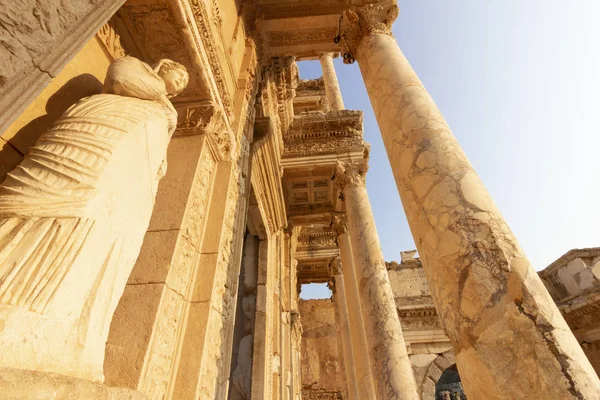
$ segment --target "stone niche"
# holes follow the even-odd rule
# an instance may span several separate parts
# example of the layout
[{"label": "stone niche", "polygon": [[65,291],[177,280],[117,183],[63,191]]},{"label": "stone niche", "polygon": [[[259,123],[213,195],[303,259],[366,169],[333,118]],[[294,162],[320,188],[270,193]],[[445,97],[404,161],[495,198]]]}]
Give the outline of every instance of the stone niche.
[{"label": "stone niche", "polygon": [[321,299],[317,300],[299,300],[299,309],[303,327],[301,355],[302,363],[302,400],[346,400],[345,393],[346,384],[340,337],[336,329],[337,325],[333,302],[329,299]]},{"label": "stone niche", "polygon": [[4,180],[5,176],[19,164],[24,156],[42,133],[73,104],[83,98],[95,94],[101,93],[104,80],[108,66],[113,59],[112,55],[108,52],[106,42],[98,35],[89,40],[79,53],[74,56],[58,74],[27,107],[23,112],[4,132],[0,132],[0,183]]}]

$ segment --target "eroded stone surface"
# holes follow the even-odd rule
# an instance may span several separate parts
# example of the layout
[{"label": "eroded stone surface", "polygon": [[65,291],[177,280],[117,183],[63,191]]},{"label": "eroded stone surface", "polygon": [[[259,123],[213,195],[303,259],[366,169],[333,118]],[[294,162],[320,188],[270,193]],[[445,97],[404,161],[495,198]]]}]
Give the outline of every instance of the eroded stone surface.
[{"label": "eroded stone surface", "polygon": [[51,373],[13,369],[0,368],[0,385],[2,392],[1,396],[3,400],[127,400],[148,400],[145,395],[137,391],[120,388],[113,388],[87,380]]},{"label": "eroded stone surface", "polygon": [[395,6],[366,6],[364,14],[359,10],[354,22],[359,40],[355,52],[375,112],[405,211],[430,284],[432,294],[456,353],[457,360],[468,396],[490,399],[512,397],[535,396],[541,391],[554,398],[598,398],[600,382],[547,292],[433,102],[398,47],[389,30]]},{"label": "eroded stone surface", "polygon": [[302,398],[319,399],[323,397],[317,397],[317,393],[330,393],[332,399],[340,399],[346,387],[344,372],[343,356],[339,352],[341,345],[337,342],[342,339],[337,336],[333,301],[326,299],[321,300],[300,300],[299,309],[303,323],[302,346]]},{"label": "eroded stone surface", "polygon": [[365,185],[366,161],[350,163],[339,163],[336,172],[336,177],[343,191],[358,283],[364,320],[370,349],[370,360],[377,396],[390,399],[417,399],[417,392],[394,300],[393,294],[380,245]]}]

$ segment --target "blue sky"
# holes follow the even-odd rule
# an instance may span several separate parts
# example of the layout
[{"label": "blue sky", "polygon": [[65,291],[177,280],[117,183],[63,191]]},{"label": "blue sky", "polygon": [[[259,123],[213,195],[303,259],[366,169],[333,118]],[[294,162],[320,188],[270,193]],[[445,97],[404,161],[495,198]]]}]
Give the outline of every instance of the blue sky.
[{"label": "blue sky", "polygon": [[[600,246],[600,44],[600,0],[582,0],[563,2],[556,0],[453,0],[399,1],[400,14],[392,30],[400,46],[433,98],[536,269],[540,271],[571,248]],[[367,187],[386,261],[399,260],[399,251],[415,248],[403,211],[379,131],[357,64],[346,66],[337,58],[335,64],[346,108],[364,111],[364,137],[372,145]],[[299,62],[301,78],[314,78],[322,75],[319,62]],[[319,295],[303,289],[302,298]]]}]

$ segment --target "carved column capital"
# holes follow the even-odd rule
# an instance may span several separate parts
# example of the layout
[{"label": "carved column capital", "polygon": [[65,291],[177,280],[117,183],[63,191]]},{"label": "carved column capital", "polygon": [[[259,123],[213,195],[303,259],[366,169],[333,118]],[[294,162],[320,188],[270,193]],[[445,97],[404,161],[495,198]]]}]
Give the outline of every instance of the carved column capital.
[{"label": "carved column capital", "polygon": [[175,136],[196,135],[205,134],[217,160],[228,160],[235,157],[236,151],[236,142],[233,133],[227,124],[223,113],[213,101],[198,101],[196,102],[175,103],[174,105],[178,113],[177,131],[175,132]]},{"label": "carved column capital", "polygon": [[377,34],[392,35],[391,28],[399,13],[399,8],[395,1],[388,4],[366,4],[358,8],[345,11],[342,23],[343,40],[340,42],[345,51],[355,55],[360,43],[364,37],[370,34]]},{"label": "carved column capital", "polygon": [[334,231],[338,234],[338,236],[348,232],[347,219],[347,218],[345,213],[337,213],[332,215],[332,227]]},{"label": "carved column capital", "polygon": [[360,186],[366,186],[366,174],[368,170],[368,164],[367,160],[360,160],[362,161],[342,162],[338,162],[335,172],[336,179],[342,191],[347,187]]}]

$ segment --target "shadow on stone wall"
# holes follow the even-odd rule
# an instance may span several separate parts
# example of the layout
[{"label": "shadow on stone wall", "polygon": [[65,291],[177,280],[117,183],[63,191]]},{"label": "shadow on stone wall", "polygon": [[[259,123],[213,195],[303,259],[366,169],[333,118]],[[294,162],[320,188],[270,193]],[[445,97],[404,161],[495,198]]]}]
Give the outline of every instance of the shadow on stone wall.
[{"label": "shadow on stone wall", "polygon": [[95,76],[86,73],[77,76],[71,79],[66,83],[49,98],[45,106],[46,114],[34,119],[24,126],[9,140],[21,153],[25,153],[30,147],[34,145],[39,136],[47,129],[70,107],[82,98],[101,93],[103,85]]}]

